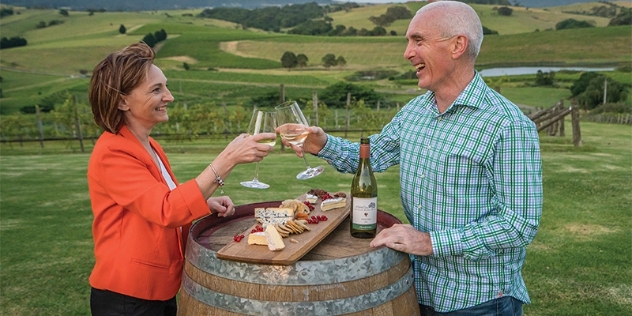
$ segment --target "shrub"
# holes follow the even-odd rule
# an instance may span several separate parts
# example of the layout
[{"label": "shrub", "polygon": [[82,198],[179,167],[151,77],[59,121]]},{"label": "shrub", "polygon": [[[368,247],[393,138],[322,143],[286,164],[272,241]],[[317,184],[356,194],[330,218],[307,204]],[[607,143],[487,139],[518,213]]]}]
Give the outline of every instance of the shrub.
[{"label": "shrub", "polygon": [[495,31],[488,28],[484,26],[483,27],[483,34],[486,35],[497,35],[499,34],[498,31]]},{"label": "shrub", "polygon": [[556,30],[568,29],[579,28],[586,28],[595,27],[586,21],[580,21],[573,19],[567,19],[557,23],[555,27]]},{"label": "shrub", "polygon": [[2,37],[0,40],[0,49],[11,48],[15,47],[26,46],[27,44],[27,40],[23,38],[19,37],[11,37],[13,38]]},{"label": "shrub", "polygon": [[498,7],[497,11],[499,15],[507,16],[511,16],[513,11],[514,10],[508,7],[504,6],[499,8]]},{"label": "shrub", "polygon": [[590,112],[596,114],[607,113],[614,113],[621,114],[632,113],[632,105],[621,102],[617,103],[608,103],[600,105],[595,108]]}]

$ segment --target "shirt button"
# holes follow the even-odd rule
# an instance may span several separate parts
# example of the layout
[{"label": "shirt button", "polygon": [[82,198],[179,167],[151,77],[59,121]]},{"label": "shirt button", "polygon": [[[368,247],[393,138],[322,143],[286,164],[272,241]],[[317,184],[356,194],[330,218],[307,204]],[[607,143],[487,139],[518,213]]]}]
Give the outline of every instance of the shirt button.
[{"label": "shirt button", "polygon": [[442,120],[442,117],[438,117],[437,120],[440,121]]},{"label": "shirt button", "polygon": [[426,175],[422,174],[421,173],[420,178],[424,179],[422,178],[425,178],[425,176]]}]

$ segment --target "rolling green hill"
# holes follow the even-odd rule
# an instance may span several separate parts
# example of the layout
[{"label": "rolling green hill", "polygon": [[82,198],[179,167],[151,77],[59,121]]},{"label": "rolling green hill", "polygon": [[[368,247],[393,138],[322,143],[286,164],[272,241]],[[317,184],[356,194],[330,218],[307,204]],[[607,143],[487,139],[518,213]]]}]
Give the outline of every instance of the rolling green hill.
[{"label": "rolling green hill", "polygon": [[[145,34],[165,29],[169,38],[157,46],[157,63],[177,85],[176,98],[201,102],[213,101],[234,103],[247,101],[250,97],[276,90],[281,82],[292,89],[289,93],[310,95],[311,91],[321,89],[340,80],[358,70],[391,69],[401,72],[411,70],[410,64],[402,57],[405,46],[404,34],[408,21],[397,21],[386,30],[396,29],[398,36],[370,37],[315,37],[266,32],[254,29],[245,30],[233,23],[194,17],[200,10],[134,12],[107,12],[90,15],[86,12],[71,11],[68,17],[61,16],[56,10],[15,9],[20,13],[0,19],[2,36],[21,36],[28,40],[27,46],[2,50],[0,54],[0,74],[4,80],[1,85],[3,97],[0,101],[0,114],[13,113],[23,106],[37,104],[44,98],[67,90],[84,99],[89,80],[80,74],[90,72],[96,63],[110,53],[143,38]],[[632,60],[630,27],[603,27],[608,19],[563,13],[563,8],[537,9],[515,8],[513,16],[503,17],[493,14],[493,6],[474,5],[486,27],[499,30],[501,34],[485,37],[477,66],[481,68],[500,65],[629,65]],[[367,17],[383,14],[390,5],[375,5],[332,14],[333,25],[341,24],[358,28],[373,28]],[[399,95],[403,102],[417,93],[414,85],[407,87],[396,83],[384,81],[365,83],[383,92]],[[285,51],[306,54],[309,59],[307,68],[290,71],[281,68],[280,58]],[[600,27],[559,31],[545,31],[559,21],[571,17],[590,21]],[[329,53],[344,57],[348,64],[343,68],[326,69],[320,66],[322,57]],[[59,19],[63,24],[42,28],[35,27],[41,21],[47,22]],[[410,9],[415,12],[422,3],[407,3]],[[121,24],[127,28],[127,34],[120,34],[118,30]],[[191,66],[192,71],[183,71],[184,61]]]}]

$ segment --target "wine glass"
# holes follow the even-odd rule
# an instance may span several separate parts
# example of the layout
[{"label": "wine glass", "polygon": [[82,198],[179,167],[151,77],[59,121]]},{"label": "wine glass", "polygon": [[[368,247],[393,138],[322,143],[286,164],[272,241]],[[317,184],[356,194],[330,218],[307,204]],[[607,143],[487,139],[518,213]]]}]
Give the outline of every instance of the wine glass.
[{"label": "wine glass", "polygon": [[[248,133],[251,135],[255,135],[261,133],[275,133],[276,123],[276,113],[258,110],[255,107],[248,129]],[[258,180],[259,168],[259,162],[256,162],[256,167],[254,179],[250,181],[246,181],[239,183],[245,187],[259,189],[265,189],[269,188],[269,185]],[[258,143],[264,143],[272,147],[276,144],[276,138],[272,139],[263,139]]]},{"label": "wine glass", "polygon": [[[279,126],[279,132],[283,140],[285,140],[291,144],[302,148],[304,142],[309,133],[308,130],[309,125],[298,104],[294,101],[287,101],[276,107],[277,117],[277,122]],[[295,178],[302,180],[310,179],[320,174],[324,171],[324,167],[320,166],[314,168],[310,167],[305,154],[303,154],[304,162],[305,160],[306,169],[298,174]]]}]

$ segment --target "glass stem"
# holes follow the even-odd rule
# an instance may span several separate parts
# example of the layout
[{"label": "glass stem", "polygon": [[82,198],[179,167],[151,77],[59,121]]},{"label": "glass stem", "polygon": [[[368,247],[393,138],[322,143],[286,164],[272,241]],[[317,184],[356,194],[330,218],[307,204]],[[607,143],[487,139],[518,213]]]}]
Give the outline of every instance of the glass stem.
[{"label": "glass stem", "polygon": [[258,181],[259,167],[259,162],[256,162],[255,176],[253,180],[253,181],[257,182]]},{"label": "glass stem", "polygon": [[311,169],[307,160],[305,151],[303,149],[302,145],[300,146],[303,151],[303,158],[305,162],[306,168],[307,169]]},{"label": "glass stem", "polygon": [[307,160],[305,154],[304,154],[303,158],[305,162],[306,168],[309,169],[311,168],[309,165]]}]

